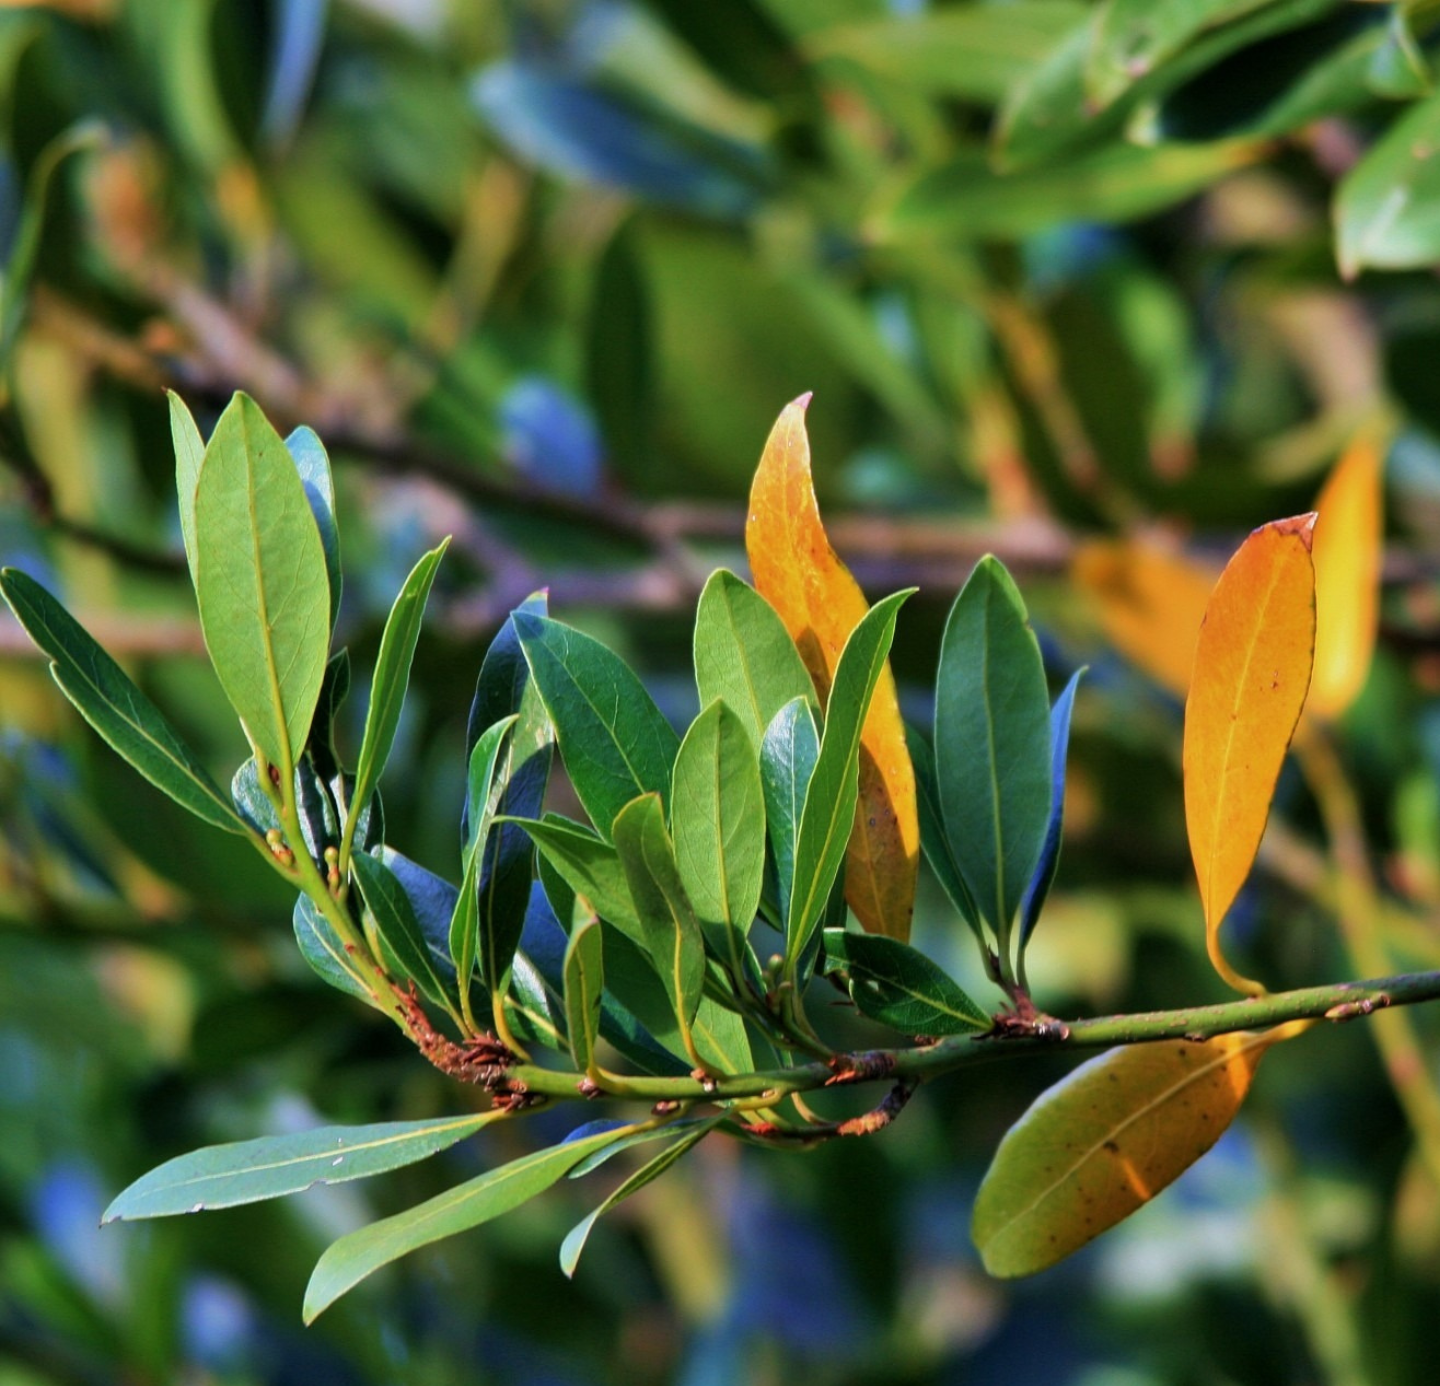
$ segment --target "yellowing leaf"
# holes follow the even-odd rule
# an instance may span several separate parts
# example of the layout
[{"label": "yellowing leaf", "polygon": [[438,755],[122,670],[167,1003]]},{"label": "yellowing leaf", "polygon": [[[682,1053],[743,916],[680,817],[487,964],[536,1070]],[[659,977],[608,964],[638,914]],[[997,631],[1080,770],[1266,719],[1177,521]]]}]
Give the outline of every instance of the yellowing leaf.
[{"label": "yellowing leaf", "polygon": [[[777,611],[799,651],[823,704],[827,701],[834,672],[846,640],[869,609],[863,593],[828,541],[814,495],[804,413],[810,399],[806,394],[786,407],[769,435],[752,487],[746,530],[746,545],[755,586]],[[846,856],[846,900],[867,931],[908,939],[918,864],[919,834],[914,773],[907,746],[893,676],[887,664],[880,676],[861,736],[858,806]]]},{"label": "yellowing leaf", "polygon": [[1199,638],[1185,716],[1183,763],[1186,822],[1203,905],[1210,957],[1220,975],[1239,990],[1256,993],[1264,989],[1233,971],[1225,961],[1218,942],[1219,928],[1251,868],[1263,834],[1280,768],[1304,703],[1310,679],[1315,639],[1315,580],[1311,549],[1314,514],[1269,523],[1253,532],[1230,561],[1212,594]]},{"label": "yellowing leaf", "polygon": [[1107,638],[1121,653],[1166,689],[1182,697],[1188,692],[1196,642],[1215,578],[1214,572],[1195,561],[1144,539],[1090,541],[1078,546],[1072,564],[1073,579],[1094,601]]},{"label": "yellowing leaf", "polygon": [[976,1198],[971,1235],[989,1273],[1004,1278],[1033,1274],[1061,1260],[1138,1209],[1210,1149],[1233,1120],[1248,1091],[1257,1064],[1269,1045],[1293,1032],[1285,1027],[1263,1033],[1230,1034],[1199,1043],[1181,1040],[1116,1048],[1088,1062],[1043,1094],[1004,1138]]},{"label": "yellowing leaf", "polygon": [[1331,721],[1342,715],[1362,689],[1368,674],[1377,631],[1382,550],[1382,451],[1378,438],[1368,433],[1356,439],[1340,459],[1317,500],[1313,555],[1315,572],[1317,621],[1314,668],[1307,706],[1308,713]]}]

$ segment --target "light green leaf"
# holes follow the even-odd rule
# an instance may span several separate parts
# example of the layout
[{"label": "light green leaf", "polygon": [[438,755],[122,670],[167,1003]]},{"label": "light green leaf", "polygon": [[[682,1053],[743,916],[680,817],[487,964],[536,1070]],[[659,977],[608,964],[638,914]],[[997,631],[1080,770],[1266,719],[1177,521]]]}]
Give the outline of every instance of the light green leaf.
[{"label": "light green leaf", "polygon": [[850,973],[850,995],[862,1013],[911,1037],[983,1033],[993,1028],[993,1020],[944,971],[917,949],[885,936],[846,932],[843,928],[824,931],[827,957]]},{"label": "light green leaf", "polygon": [[794,877],[786,921],[787,959],[798,960],[817,926],[844,858],[854,819],[858,793],[860,737],[870,702],[889,653],[899,609],[914,589],[885,598],[868,612],[848,638],[837,665],[814,771],[808,788],[796,838]]},{"label": "light green leaf", "polygon": [[327,662],[329,642],[329,592],[322,541],[290,452],[253,401],[238,393],[223,413],[208,444],[197,485],[195,510],[199,608],[206,642],[219,679],[258,752],[287,775],[306,742]]},{"label": "light green leaf", "polygon": [[358,758],[353,806],[360,811],[383,773],[397,731],[425,607],[438,566],[449,544],[448,538],[435,549],[425,554],[410,572],[389,613],[377,657],[362,742]]},{"label": "light green leaf", "polygon": [[583,897],[592,910],[643,949],[646,941],[616,848],[581,825],[554,814],[547,814],[542,820],[497,818],[497,822],[515,822],[528,833],[547,862],[575,894]]},{"label": "light green leaf", "polygon": [[715,700],[694,720],[676,757],[671,804],[671,827],[680,877],[713,952],[738,964],[741,947],[758,908],[763,886],[765,855],[765,811],[757,750],[740,718],[723,700]]},{"label": "light green leaf", "polygon": [[356,1284],[381,1267],[418,1248],[481,1225],[535,1197],[564,1176],[573,1165],[626,1131],[621,1129],[545,1149],[488,1172],[400,1214],[394,1215],[344,1236],[329,1247],[316,1266],[306,1291],[303,1316],[307,1325]]},{"label": "light green leaf", "polygon": [[250,830],[163,713],[133,684],[126,674],[47,590],[16,568],[0,570],[0,591],[35,644],[51,659],[51,674],[63,692],[105,741],[147,780],[201,819],[230,832],[247,834]]},{"label": "light green leaf", "polygon": [[694,664],[701,707],[722,698],[745,725],[757,754],[766,729],[784,704],[797,697],[807,700],[818,715],[819,707],[809,674],[779,615],[764,597],[732,573],[723,569],[713,572],[699,598],[694,637]]},{"label": "light green leaf", "polygon": [[185,553],[192,582],[198,593],[198,555],[195,538],[195,495],[205,450],[205,442],[189,408],[175,391],[167,390],[171,435],[176,461],[176,485],[179,516]]},{"label": "light green leaf", "polygon": [[1048,692],[1038,641],[1029,626],[1023,600],[1005,568],[991,555],[980,560],[952,607],[942,641],[936,696],[934,749],[938,795],[951,853],[981,915],[1004,945],[1039,858],[1048,826],[1052,791]]},{"label": "light green leaf", "polygon": [[334,1184],[368,1177],[423,1160],[458,1143],[502,1114],[497,1111],[462,1116],[348,1127],[337,1126],[210,1147],[169,1160],[130,1185],[107,1208],[101,1221],[153,1218],[235,1206],[293,1194],[319,1184]]},{"label": "light green leaf", "polygon": [[808,700],[798,697],[781,708],[767,728],[761,748],[761,774],[768,832],[776,864],[779,916],[781,924],[787,916],[795,875],[795,852],[801,817],[819,750],[819,738]]},{"label": "light green leaf", "polygon": [[385,1009],[366,982],[359,977],[349,960],[344,944],[310,898],[301,894],[296,900],[292,913],[292,924],[300,954],[315,974],[328,985],[380,1011]]},{"label": "light green leaf", "polygon": [[598,918],[583,922],[572,934],[564,957],[564,995],[569,1043],[576,1069],[587,1073],[594,1061],[594,1050],[599,1029],[604,985],[603,938]]}]

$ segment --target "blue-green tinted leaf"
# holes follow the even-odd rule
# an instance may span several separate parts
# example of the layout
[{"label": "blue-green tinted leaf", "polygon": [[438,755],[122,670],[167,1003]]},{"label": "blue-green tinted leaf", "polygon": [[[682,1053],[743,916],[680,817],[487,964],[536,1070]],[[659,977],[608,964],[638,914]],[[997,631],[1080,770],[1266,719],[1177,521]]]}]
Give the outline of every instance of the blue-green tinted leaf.
[{"label": "blue-green tinted leaf", "polygon": [[398,980],[412,979],[427,998],[443,1006],[449,1005],[450,992],[435,965],[428,942],[416,917],[408,895],[398,878],[380,859],[363,852],[352,855],[351,868],[358,881],[364,901],[374,920],[381,939],[391,957],[387,959],[387,972],[392,959],[399,969]]},{"label": "blue-green tinted leaf", "polygon": [[974,902],[998,939],[1006,940],[1040,855],[1049,818],[1051,797],[1049,699],[1040,651],[1019,593],[1004,566],[989,555],[980,561],[951,608],[942,643],[936,694],[934,750],[939,799],[950,850]]},{"label": "blue-green tinted leaf", "polygon": [[368,1177],[418,1162],[454,1145],[501,1115],[497,1110],[479,1114],[359,1126],[330,1126],[305,1132],[256,1139],[206,1148],[169,1160],[130,1185],[107,1208],[101,1222],[175,1215],[246,1204],[300,1192],[318,1184],[334,1184]]},{"label": "blue-green tinted leaf", "polygon": [[51,659],[51,673],[59,687],[103,739],[147,780],[204,821],[231,832],[244,833],[249,830],[169,721],[49,592],[17,568],[0,571],[0,591],[35,644]]},{"label": "blue-green tinted leaf", "polygon": [[[319,776],[311,758],[307,753],[297,762],[293,780],[296,803],[306,850],[315,861],[322,862],[325,850],[339,843],[341,827],[331,790]],[[274,804],[264,791],[257,762],[251,756],[236,772],[231,785],[231,796],[238,811],[255,830],[263,835],[273,831],[284,833],[283,823]]]},{"label": "blue-green tinted leaf", "polygon": [[761,750],[761,775],[768,832],[776,866],[779,921],[787,919],[795,871],[795,851],[801,816],[819,752],[819,738],[808,699],[798,697],[780,709],[765,732]]},{"label": "blue-green tinted leaf", "polygon": [[922,733],[907,725],[907,744],[915,770],[917,789],[917,800],[922,848],[927,860],[951,902],[985,948],[986,942],[978,912],[953,855],[942,818],[933,749]]},{"label": "blue-green tinted leaf", "polygon": [[616,1137],[607,1131],[584,1140],[567,1143],[531,1154],[472,1179],[411,1209],[354,1231],[330,1245],[314,1269],[306,1293],[302,1317],[308,1324],[349,1289],[382,1266],[418,1248],[481,1225],[537,1196],[566,1174],[575,1164]]},{"label": "blue-green tinted leaf", "polygon": [[321,537],[330,589],[330,619],[332,630],[339,610],[342,588],[342,571],[333,476],[327,452],[316,433],[308,427],[302,426],[292,431],[284,440],[301,478],[305,493]]},{"label": "blue-green tinted leaf", "polygon": [[580,925],[571,935],[564,962],[564,997],[571,1054],[577,1070],[588,1071],[594,1059],[594,1049],[600,1023],[604,986],[602,933],[598,918]]},{"label": "blue-green tinted leaf", "polygon": [[932,961],[916,949],[888,937],[830,929],[825,932],[826,957],[849,972],[851,997],[863,1013],[907,1035],[933,1036],[982,1033],[992,1029],[993,1021],[958,985]]},{"label": "blue-green tinted leaf", "polygon": [[596,640],[559,623],[519,611],[512,616],[534,679],[556,730],[560,750],[573,787],[599,833],[608,840],[615,816],[638,795],[653,792],[668,797],[679,739],[638,678],[621,659]]},{"label": "blue-green tinted leaf", "polygon": [[359,977],[348,962],[345,946],[308,896],[301,895],[297,898],[292,917],[293,928],[301,955],[314,972],[327,984],[380,1010],[384,1009],[369,987]]},{"label": "blue-green tinted leaf", "polygon": [[1040,856],[1021,905],[1021,947],[1026,946],[1038,920],[1057,870],[1062,840],[1066,767],[1071,719],[1075,694],[1079,681],[1085,670],[1081,669],[1074,673],[1057,699],[1050,713],[1052,794],[1050,814]]}]

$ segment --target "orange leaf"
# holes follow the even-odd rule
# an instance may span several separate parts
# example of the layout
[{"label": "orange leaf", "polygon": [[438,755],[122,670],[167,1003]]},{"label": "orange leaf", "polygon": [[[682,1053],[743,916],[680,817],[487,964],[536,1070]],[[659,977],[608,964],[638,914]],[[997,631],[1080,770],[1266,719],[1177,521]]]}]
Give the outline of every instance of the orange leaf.
[{"label": "orange leaf", "polygon": [[1286,1025],[1264,1033],[1230,1033],[1204,1042],[1168,1041],[1114,1049],[1086,1063],[1040,1097],[1004,1138],[976,1199],[971,1233],[988,1272],[1001,1278],[1029,1275],[1056,1263],[1141,1207],[1210,1149],[1233,1120],[1247,1093],[1260,1059],[1271,1044],[1296,1032]]},{"label": "orange leaf", "polygon": [[1212,569],[1142,538],[1093,541],[1078,545],[1072,564],[1074,580],[1094,599],[1107,638],[1126,657],[1165,688],[1183,698],[1188,689],[1197,638],[1216,576]]},{"label": "orange leaf", "polygon": [[1317,620],[1314,668],[1306,712],[1330,721],[1340,717],[1361,691],[1368,674],[1377,632],[1382,548],[1382,449],[1376,436],[1367,433],[1356,439],[1341,457],[1317,500],[1313,556],[1315,571]]},{"label": "orange leaf", "polygon": [[1183,763],[1186,821],[1204,912],[1210,957],[1220,975],[1235,988],[1254,994],[1264,989],[1233,971],[1225,961],[1218,942],[1219,927],[1251,869],[1263,834],[1277,778],[1304,703],[1311,674],[1315,637],[1315,581],[1311,549],[1314,514],[1269,523],[1253,532],[1229,562],[1211,597],[1199,638],[1185,716]]},{"label": "orange leaf", "polygon": [[[769,436],[752,484],[745,542],[755,586],[779,614],[806,665],[823,706],[827,700],[836,665],[847,638],[869,608],[863,593],[828,541],[813,490],[809,446],[804,420],[809,394],[785,407]],[[867,931],[908,939],[918,865],[919,835],[915,783],[892,673],[887,665],[881,675],[862,731],[859,773],[859,803],[846,857],[846,900]]]}]

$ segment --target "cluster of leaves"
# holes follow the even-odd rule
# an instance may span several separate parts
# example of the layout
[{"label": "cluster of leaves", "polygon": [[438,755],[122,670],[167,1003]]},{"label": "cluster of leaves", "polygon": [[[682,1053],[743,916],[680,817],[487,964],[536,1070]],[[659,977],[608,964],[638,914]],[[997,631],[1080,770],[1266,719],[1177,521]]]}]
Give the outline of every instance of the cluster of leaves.
[{"label": "cluster of leaves", "polygon": [[[561,1261],[572,1272],[593,1222],[713,1132],[794,1146],[881,1128],[927,1071],[944,1071],[944,1043],[1047,1033],[1024,983],[1024,954],[1058,865],[1074,675],[1051,708],[1038,645],[1014,582],[994,558],[981,561],[952,606],[941,648],[932,743],[903,727],[887,662],[905,592],[869,607],[827,541],[812,491],[803,398],[781,413],[756,471],[747,537],[759,591],[722,569],[704,586],[695,621],[695,673],[701,713],[679,738],[630,667],[598,641],[548,617],[543,593],[513,612],[483,661],[471,710],[458,889],[387,847],[378,784],[394,742],[425,605],[444,544],[418,561],[395,601],[382,639],[355,771],[344,768],[332,731],[348,682],[347,654],[329,652],[341,574],[332,485],[324,448],[308,429],[282,440],[250,398],[237,394],[206,443],[179,397],[170,398],[183,532],[210,658],[253,749],[226,798],[162,714],[39,583],[9,568],[0,588],[80,712],[138,771],[202,819],[246,838],[299,893],[293,921],[300,950],[322,979],[392,1016],[436,1067],[489,1093],[490,1109],[476,1116],[312,1132],[207,1149],[157,1168],[117,1198],[106,1218],[148,1217],[244,1203],[411,1164],[551,1097],[652,1100],[645,1118],[602,1121],[334,1243],[315,1268],[305,1306],[311,1319],[366,1275],[408,1251],[484,1222],[637,1143],[668,1142],[570,1233]],[[1051,1264],[1139,1206],[1211,1146],[1237,1111],[1262,1053],[1305,1021],[1254,1034],[1112,1050],[1045,1097],[1006,1139],[975,1206],[975,1240],[994,1274],[1025,1274]],[[1200,640],[1186,724],[1187,815],[1215,965],[1243,991],[1262,992],[1226,965],[1215,937],[1259,847],[1276,779],[1309,687],[1315,643],[1314,515],[1256,530],[1221,577]],[[1010,1005],[994,1018],[907,940],[920,844]],[[861,1012],[914,1040],[928,1067],[835,1053],[811,1025],[804,998],[816,976],[842,984]],[[824,1124],[795,1098],[806,1087],[888,1077],[896,1087],[869,1117]],[[556,747],[588,824],[543,811]],[[526,1046],[549,1048],[574,1067],[535,1066]]]}]

